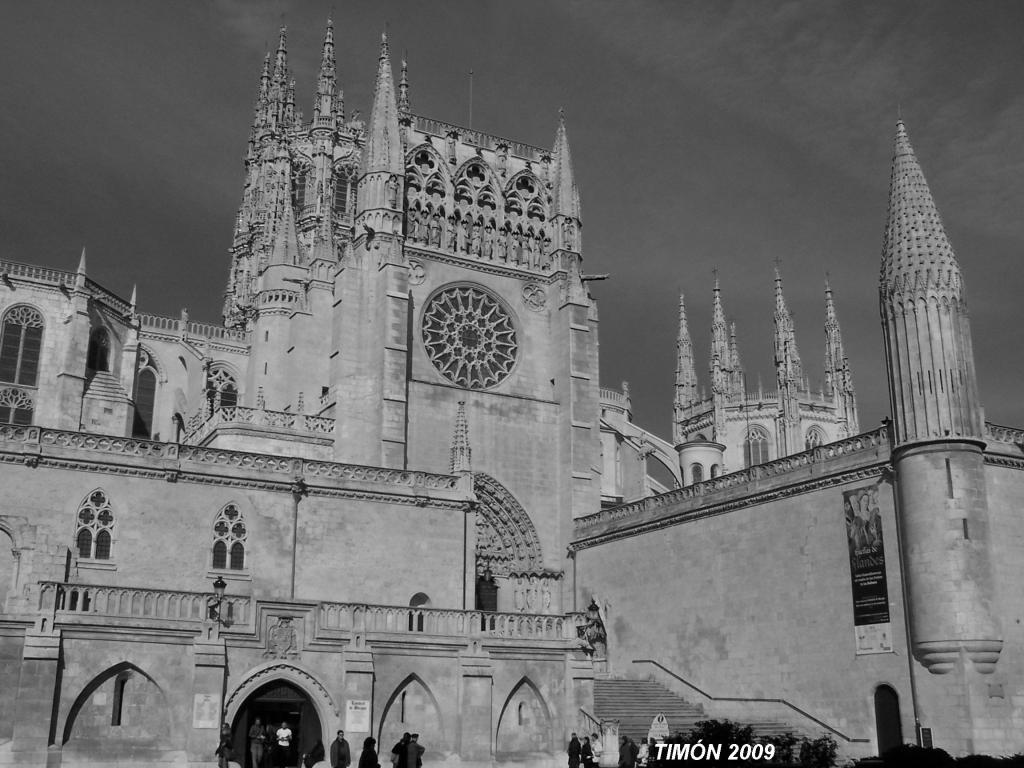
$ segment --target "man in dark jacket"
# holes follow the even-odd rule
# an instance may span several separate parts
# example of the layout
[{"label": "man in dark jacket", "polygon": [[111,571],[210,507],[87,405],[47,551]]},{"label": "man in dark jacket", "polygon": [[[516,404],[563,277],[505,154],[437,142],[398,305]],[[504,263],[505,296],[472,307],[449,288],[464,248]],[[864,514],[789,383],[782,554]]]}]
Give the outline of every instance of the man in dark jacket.
[{"label": "man in dark jacket", "polygon": [[405,768],[422,768],[422,756],[426,749],[418,743],[419,733],[412,733],[406,748],[406,763]]},{"label": "man in dark jacket", "polygon": [[348,742],[344,739],[344,730],[338,730],[335,741],[331,744],[330,754],[331,768],[348,768],[351,763],[351,754]]},{"label": "man in dark jacket", "polygon": [[573,732],[567,749],[568,757],[568,764],[569,768],[579,768],[581,760],[581,744],[575,732]]},{"label": "man in dark jacket", "polygon": [[618,761],[618,768],[632,768],[631,753],[629,742],[625,736],[620,736],[619,742]]}]

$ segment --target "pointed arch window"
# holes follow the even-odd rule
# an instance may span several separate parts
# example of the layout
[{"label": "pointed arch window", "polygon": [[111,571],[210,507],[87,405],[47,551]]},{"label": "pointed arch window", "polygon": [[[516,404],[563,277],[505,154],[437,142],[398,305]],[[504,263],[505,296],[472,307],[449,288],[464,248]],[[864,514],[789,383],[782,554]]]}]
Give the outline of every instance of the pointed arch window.
[{"label": "pointed arch window", "polygon": [[89,560],[110,560],[112,556],[112,536],[114,524],[114,515],[107,493],[101,489],[96,489],[80,504],[77,514],[76,547],[79,558]]},{"label": "pointed arch window", "polygon": [[34,389],[37,385],[43,329],[42,315],[34,308],[26,305],[16,305],[4,313],[0,327],[0,422],[27,425],[32,423],[35,400]]},{"label": "pointed arch window", "polygon": [[813,426],[807,430],[805,441],[805,448],[809,450],[815,447],[822,445],[826,442],[824,433],[820,427],[816,426]]},{"label": "pointed arch window", "polygon": [[208,372],[206,386],[206,397],[213,412],[220,408],[234,408],[238,403],[238,391],[236,382],[232,373],[224,365],[212,364]]},{"label": "pointed arch window", "polygon": [[333,212],[335,217],[341,219],[347,219],[351,217],[351,213],[355,203],[355,192],[354,187],[355,175],[351,168],[344,167],[336,168],[334,176],[335,180],[333,203]]},{"label": "pointed arch window", "polygon": [[214,543],[212,549],[212,565],[213,569],[242,571],[246,566],[245,550],[247,539],[247,530],[244,517],[235,504],[227,504],[218,514],[213,526],[214,536]]},{"label": "pointed arch window", "polygon": [[140,348],[139,355],[138,372],[136,378],[134,393],[135,411],[133,427],[133,436],[148,439],[154,436],[153,425],[158,376],[155,362],[147,350]]},{"label": "pointed arch window", "polygon": [[90,336],[87,352],[87,359],[86,366],[89,371],[110,371],[110,339],[108,331],[104,328],[100,327],[93,330]]},{"label": "pointed arch window", "polygon": [[769,459],[769,437],[767,431],[762,427],[758,426],[754,426],[749,428],[744,441],[744,451],[745,465],[748,467],[766,463]]}]

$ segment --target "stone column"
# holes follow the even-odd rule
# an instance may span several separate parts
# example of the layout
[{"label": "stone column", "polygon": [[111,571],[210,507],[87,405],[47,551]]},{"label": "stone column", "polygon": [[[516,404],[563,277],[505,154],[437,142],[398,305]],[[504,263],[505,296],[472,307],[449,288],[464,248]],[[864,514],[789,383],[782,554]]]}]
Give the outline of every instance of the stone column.
[{"label": "stone column", "polygon": [[224,718],[225,681],[227,658],[224,642],[213,633],[210,637],[197,639],[194,645],[194,668],[192,688],[191,714],[187,742],[187,752],[190,765],[199,764],[215,765],[215,754],[219,741],[219,727]]},{"label": "stone column", "polygon": [[56,743],[56,715],[54,703],[59,694],[61,682],[61,633],[30,630],[25,634],[20,673],[16,697],[17,716],[14,724],[12,749],[13,763],[19,765],[47,765],[48,746]]},{"label": "stone column", "polygon": [[[365,643],[365,637],[361,634],[354,634],[352,642],[343,652],[344,677],[343,690],[338,702],[343,715],[345,735],[353,752],[353,761],[357,763],[363,740],[375,732],[373,705],[373,691],[374,669],[372,653]],[[360,711],[364,708],[359,702],[365,702],[368,730],[362,729],[362,724],[358,720]],[[350,701],[354,703],[351,715],[354,721],[349,723],[348,705]],[[332,734],[337,729],[332,729],[328,734]]]},{"label": "stone column", "polygon": [[493,666],[489,654],[480,647],[479,640],[471,639],[469,648],[459,655],[460,673],[461,680],[459,696],[459,717],[456,736],[456,748],[463,761],[490,761],[493,755],[492,732],[492,708]]},{"label": "stone column", "polygon": [[602,768],[614,768],[618,765],[619,751],[619,720],[601,720],[601,732],[602,752],[599,763]]}]

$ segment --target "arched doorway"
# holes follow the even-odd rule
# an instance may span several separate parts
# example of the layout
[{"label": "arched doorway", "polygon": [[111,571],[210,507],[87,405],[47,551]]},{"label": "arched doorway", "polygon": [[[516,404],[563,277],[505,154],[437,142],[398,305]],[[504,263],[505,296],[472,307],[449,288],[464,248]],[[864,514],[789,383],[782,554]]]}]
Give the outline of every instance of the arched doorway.
[{"label": "arched doorway", "polygon": [[[307,694],[297,686],[285,680],[277,679],[264,684],[249,695],[238,709],[232,723],[232,732],[236,761],[245,768],[267,768],[283,765],[294,768],[300,765],[302,755],[311,750],[317,741],[324,738],[323,729],[316,707]],[[249,734],[255,728],[257,719],[265,735],[266,748],[263,765],[254,765]],[[276,731],[286,722],[293,734],[292,742],[288,750],[282,753],[276,745]]]},{"label": "arched doorway", "polygon": [[901,745],[903,742],[898,693],[891,687],[883,684],[878,686],[875,691],[874,698],[876,725],[876,733],[879,755],[883,755],[892,748]]}]

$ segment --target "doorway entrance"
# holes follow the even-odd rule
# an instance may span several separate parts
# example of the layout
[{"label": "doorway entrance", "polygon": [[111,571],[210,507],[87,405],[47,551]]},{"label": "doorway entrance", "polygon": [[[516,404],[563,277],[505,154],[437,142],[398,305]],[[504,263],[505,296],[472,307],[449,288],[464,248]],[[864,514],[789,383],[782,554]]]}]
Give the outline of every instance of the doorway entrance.
[{"label": "doorway entrance", "polygon": [[[304,754],[312,750],[317,741],[323,739],[323,730],[314,704],[302,690],[287,681],[277,680],[265,684],[250,695],[239,709],[232,725],[232,734],[236,761],[245,768],[298,768]],[[258,764],[253,762],[252,741],[249,735],[256,725],[257,718],[265,736],[265,746],[262,759]],[[291,744],[286,748],[279,747],[276,733],[284,722],[292,732]]]}]

